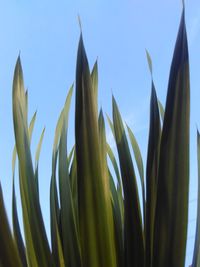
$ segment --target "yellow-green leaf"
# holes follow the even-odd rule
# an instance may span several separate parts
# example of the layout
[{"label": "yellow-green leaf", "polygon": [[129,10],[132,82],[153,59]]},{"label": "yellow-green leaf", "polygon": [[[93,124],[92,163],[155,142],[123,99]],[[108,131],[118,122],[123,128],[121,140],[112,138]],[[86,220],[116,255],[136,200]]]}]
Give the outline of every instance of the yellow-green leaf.
[{"label": "yellow-green leaf", "polygon": [[110,232],[111,231],[109,221],[111,211],[112,212],[110,200],[112,199],[107,199],[106,193],[104,189],[104,180],[101,165],[101,160],[99,143],[98,120],[95,110],[94,96],[94,92],[92,85],[91,77],[82,37],[81,35],[79,43],[76,73],[76,99],[75,122],[75,136],[77,163],[78,198],[80,230],[80,236],[82,252],[83,267],[101,267],[103,266],[116,267],[116,252],[114,239],[112,240]]}]

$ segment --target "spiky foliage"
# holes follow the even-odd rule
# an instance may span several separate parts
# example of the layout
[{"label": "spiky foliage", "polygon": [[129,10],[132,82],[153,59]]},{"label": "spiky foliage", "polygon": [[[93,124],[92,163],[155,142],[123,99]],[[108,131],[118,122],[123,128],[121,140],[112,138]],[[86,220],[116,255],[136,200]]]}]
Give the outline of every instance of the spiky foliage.
[{"label": "spiky foliage", "polygon": [[[98,91],[98,70],[96,62],[91,72],[89,66],[81,34],[78,49],[76,75],[75,131],[75,144],[69,154],[67,148],[67,136],[69,108],[73,91],[73,85],[70,89],[56,127],[52,158],[52,171],[50,187],[50,205],[51,235],[49,244],[42,216],[39,195],[38,179],[39,175],[38,168],[39,158],[44,132],[42,132],[37,149],[34,169],[30,146],[36,115],[35,113],[29,127],[27,122],[28,104],[28,96],[25,91],[21,63],[19,57],[15,68],[13,84],[13,115],[15,138],[16,145],[13,154],[13,232],[11,232],[6,214],[1,186],[0,187],[0,267],[135,267],[183,267],[185,263],[188,211],[189,163],[189,115],[190,95],[188,50],[184,15],[183,11],[170,71],[167,99],[165,111],[157,97],[153,79],[150,106],[150,119],[148,149],[145,182],[145,173],[140,149],[132,130],[127,126],[128,136],[116,102],[113,96],[113,118],[108,120],[116,142],[119,161],[119,167],[115,155],[106,140],[104,116],[102,110],[98,113],[97,95]],[[19,164],[19,180],[24,229],[23,234],[19,224],[15,192],[15,165],[17,156]],[[200,212],[198,207],[198,219],[195,249],[193,263],[193,267],[199,266],[199,234]],[[147,51],[147,58],[152,76],[152,61]],[[141,181],[142,195],[141,201],[139,198],[138,185]],[[136,176],[133,160],[135,161],[139,175],[139,180]],[[198,156],[200,148],[198,134]],[[131,145],[131,151],[129,145],[129,140]]]}]

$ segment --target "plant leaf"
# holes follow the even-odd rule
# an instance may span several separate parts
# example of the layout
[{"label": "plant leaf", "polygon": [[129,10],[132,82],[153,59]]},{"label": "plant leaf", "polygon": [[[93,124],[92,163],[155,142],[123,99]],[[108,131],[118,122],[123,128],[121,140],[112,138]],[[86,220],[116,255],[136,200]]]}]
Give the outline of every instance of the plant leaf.
[{"label": "plant leaf", "polygon": [[28,132],[26,108],[26,100],[24,88],[22,69],[20,59],[19,57],[16,64],[14,75],[13,86],[13,117],[14,123],[15,139],[19,162],[20,178],[20,187],[22,202],[23,215],[25,230],[26,244],[28,256],[28,260],[31,265],[38,266],[37,262],[40,263],[40,266],[52,266],[51,255],[43,221],[42,216],[39,200],[37,197],[37,194],[34,179],[34,175],[31,156],[30,147],[30,142]]},{"label": "plant leaf", "polygon": [[91,75],[92,86],[94,91],[94,100],[96,112],[98,115],[98,65],[97,61],[96,61],[93,67]]},{"label": "plant leaf", "polygon": [[78,194],[79,219],[80,225],[80,234],[82,253],[83,267],[98,267],[103,266],[116,267],[116,254],[115,243],[111,237],[113,234],[109,224],[110,212],[112,213],[111,206],[111,198],[107,199],[104,184],[102,169],[100,161],[101,160],[99,144],[98,121],[97,115],[95,111],[94,94],[89,68],[82,37],[81,35],[78,49],[76,75],[76,99],[75,122],[75,140],[76,146],[77,168]]},{"label": "plant leaf", "polygon": [[158,104],[161,117],[163,123],[164,119],[164,112],[165,114],[164,108],[161,102],[158,100]]},{"label": "plant leaf", "polygon": [[127,127],[128,132],[131,144],[134,154],[136,162],[140,177],[141,184],[142,190],[143,207],[143,211],[144,223],[145,221],[145,213],[146,215],[145,206],[145,190],[144,177],[144,173],[143,162],[139,146],[135,137],[132,131],[128,125],[126,125]]},{"label": "plant leaf", "polygon": [[200,135],[198,130],[197,133],[197,150],[198,168],[198,197],[197,204],[198,202],[197,209],[197,221],[196,228],[195,243],[194,247],[193,258],[192,267],[196,267],[200,266]]},{"label": "plant leaf", "polygon": [[[157,190],[157,197],[155,218],[153,260],[152,266],[157,267],[164,266],[184,266],[185,262],[186,243],[187,237],[188,209],[189,168],[189,132],[190,96],[189,73],[189,67],[188,48],[185,24],[185,16],[183,11],[173,58],[170,73],[165,113],[161,140],[158,179]],[[178,256],[177,254],[178,247]]]},{"label": "plant leaf", "polygon": [[154,237],[154,229],[155,209],[156,205],[157,183],[158,176],[159,156],[159,151],[161,134],[160,117],[157,98],[153,80],[152,81],[151,97],[150,106],[150,121],[149,132],[148,151],[147,155],[146,174],[146,220],[145,225],[146,247],[146,266],[152,266],[153,241]]},{"label": "plant leaf", "polygon": [[124,216],[125,224],[124,228],[125,250],[125,266],[129,267],[136,266],[144,266],[144,245],[142,223],[140,205],[139,201],[137,184],[133,165],[129,148],[122,120],[115,100],[113,96],[113,121],[116,141],[118,152],[119,159],[124,192]]},{"label": "plant leaf", "polygon": [[151,76],[153,71],[152,64],[152,60],[150,55],[147,49],[146,52],[147,60],[149,68],[151,74]]},{"label": "plant leaf", "polygon": [[39,199],[39,186],[38,175],[39,177],[38,172],[39,160],[41,149],[44,136],[45,130],[45,128],[44,128],[41,134],[39,142],[37,146],[35,158],[35,178],[36,188],[38,197]]},{"label": "plant leaf", "polygon": [[15,189],[14,176],[13,177],[12,202],[12,212],[13,228],[14,236],[18,250],[19,254],[23,267],[28,267],[27,262],[25,250],[24,244],[21,233],[18,217],[16,201]]},{"label": "plant leaf", "polygon": [[[58,208],[58,202],[57,189],[56,187],[55,172],[52,176],[50,190],[50,204],[51,210],[50,208],[51,220],[51,235],[52,249],[52,253],[54,260],[55,263],[57,267],[65,267],[68,265],[65,265],[63,252],[60,234],[58,227],[58,223],[57,219],[58,215],[57,216]],[[56,158],[57,160],[57,155]]]},{"label": "plant leaf", "polygon": [[73,89],[72,85],[68,94],[65,105],[63,113],[63,119],[60,142],[59,147],[59,188],[60,192],[61,214],[61,223],[63,240],[63,253],[66,266],[81,266],[81,262],[80,247],[79,238],[77,228],[77,224],[73,204],[69,176],[67,158],[67,139],[68,117],[69,110]]},{"label": "plant leaf", "polygon": [[2,266],[16,267],[17,266],[22,267],[22,263],[21,263],[16,244],[12,236],[10,229],[9,224],[6,213],[3,199],[3,195],[1,185],[0,183],[0,238],[1,236],[0,243],[0,262]]},{"label": "plant leaf", "polygon": [[68,156],[67,163],[68,161],[68,165],[70,165],[72,161],[74,153],[75,147],[76,146],[73,146]]},{"label": "plant leaf", "polygon": [[29,127],[29,131],[28,129],[29,133],[29,141],[31,144],[33,130],[34,128],[36,118],[37,112],[38,111],[36,111],[33,116],[30,122]]},{"label": "plant leaf", "polygon": [[120,188],[122,192],[122,185],[121,178],[119,170],[116,159],[112,150],[109,144],[107,142],[107,153],[112,163],[117,179],[118,185]]},{"label": "plant leaf", "polygon": [[120,205],[120,200],[118,195],[118,191],[116,189],[113,178],[110,171],[109,170],[110,182],[110,188],[112,200],[113,215],[114,221],[115,237],[116,241],[117,259],[118,263],[117,266],[123,267],[124,265],[124,222],[122,213]]}]

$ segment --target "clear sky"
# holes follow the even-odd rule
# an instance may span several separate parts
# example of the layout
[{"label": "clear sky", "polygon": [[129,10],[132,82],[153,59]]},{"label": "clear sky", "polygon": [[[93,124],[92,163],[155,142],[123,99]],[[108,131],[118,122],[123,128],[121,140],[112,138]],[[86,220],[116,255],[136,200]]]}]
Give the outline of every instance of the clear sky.
[{"label": "clear sky", "polygon": [[[144,159],[146,155],[149,115],[150,87],[151,83],[145,55],[145,47],[149,50],[153,60],[153,74],[159,98],[164,105],[170,65],[181,13],[181,0],[170,0],[166,1],[154,0],[149,1],[143,0],[70,0],[42,0],[29,1],[21,0],[0,0],[0,152],[0,176],[9,217],[11,213],[11,162],[14,140],[12,116],[12,79],[16,59],[20,51],[24,71],[25,83],[29,91],[29,117],[37,108],[38,112],[32,147],[34,153],[43,126],[47,126],[40,161],[40,183],[41,203],[47,229],[49,234],[49,189],[51,166],[51,155],[55,126],[60,111],[64,103],[67,92],[75,77],[76,52],[80,33],[77,17],[78,13],[81,18],[85,44],[91,68],[97,57],[99,65],[99,103],[107,113],[111,115],[111,94],[114,93],[124,119],[132,128],[138,140]],[[199,0],[186,0],[186,20],[189,44],[191,79],[191,162],[190,203],[187,258],[187,267],[191,261],[194,239],[196,211],[197,170],[196,157],[196,125],[200,127],[200,35],[200,5]],[[70,118],[69,147],[72,145],[74,132],[74,97]],[[108,132],[108,139],[112,142],[109,131]]]}]

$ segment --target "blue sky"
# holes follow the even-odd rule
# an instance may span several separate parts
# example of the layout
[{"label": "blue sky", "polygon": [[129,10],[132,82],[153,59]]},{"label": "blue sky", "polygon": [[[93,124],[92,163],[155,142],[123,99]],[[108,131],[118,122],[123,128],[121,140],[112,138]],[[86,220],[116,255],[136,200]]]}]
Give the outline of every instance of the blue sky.
[{"label": "blue sky", "polygon": [[[0,152],[0,176],[9,217],[11,213],[11,162],[14,139],[12,119],[12,79],[16,59],[20,51],[24,71],[25,83],[29,91],[29,113],[30,117],[37,108],[38,112],[32,147],[34,154],[36,144],[43,127],[47,126],[40,161],[40,182],[41,202],[47,228],[49,233],[49,187],[51,167],[51,155],[55,126],[60,111],[64,103],[68,89],[74,80],[77,48],[80,32],[77,17],[79,13],[82,23],[84,40],[91,68],[97,57],[99,65],[99,104],[107,114],[111,114],[111,93],[115,95],[124,119],[131,127],[135,133],[142,151],[143,156],[146,157],[149,115],[150,86],[151,82],[146,60],[145,49],[149,49],[153,62],[153,74],[159,98],[164,105],[166,95],[168,76],[181,13],[181,0],[172,0],[164,1],[154,0],[150,1],[140,0],[109,0],[81,0],[65,1],[45,0],[41,1],[9,0],[10,1],[0,0]],[[186,18],[189,46],[191,78],[191,169],[190,204],[188,237],[187,266],[190,262],[193,248],[196,212],[197,166],[196,161],[196,125],[200,127],[200,74],[200,7],[199,0],[187,0],[186,5]],[[72,144],[74,132],[74,103],[71,110],[69,136],[69,148]],[[111,132],[107,131],[108,138],[112,143]]]}]

